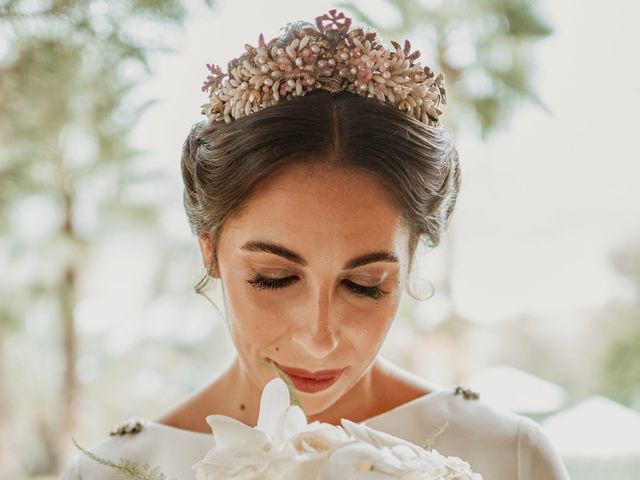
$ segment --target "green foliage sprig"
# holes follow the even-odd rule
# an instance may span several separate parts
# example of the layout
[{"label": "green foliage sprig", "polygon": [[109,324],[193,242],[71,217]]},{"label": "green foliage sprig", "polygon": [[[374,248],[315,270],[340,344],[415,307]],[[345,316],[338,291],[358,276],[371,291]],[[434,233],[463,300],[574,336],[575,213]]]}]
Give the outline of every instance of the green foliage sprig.
[{"label": "green foliage sprig", "polygon": [[293,383],[287,374],[282,370],[272,361],[266,361],[262,360],[263,363],[268,365],[274,369],[280,378],[284,381],[288,388],[290,396],[291,401],[296,405],[304,411],[302,404],[297,394],[297,392]]},{"label": "green foliage sprig", "polygon": [[103,465],[113,468],[118,471],[120,478],[126,480],[167,480],[165,475],[158,466],[152,467],[146,462],[141,466],[132,460],[124,458],[120,458],[120,463],[115,463],[112,461],[99,456],[82,447],[72,438],[74,445],[87,456],[93,460]]},{"label": "green foliage sprig", "polygon": [[449,423],[447,420],[446,422],[439,427],[435,432],[431,433],[429,437],[423,442],[422,446],[425,450],[429,450],[433,448],[433,444],[438,436],[440,436],[444,430],[448,427]]}]

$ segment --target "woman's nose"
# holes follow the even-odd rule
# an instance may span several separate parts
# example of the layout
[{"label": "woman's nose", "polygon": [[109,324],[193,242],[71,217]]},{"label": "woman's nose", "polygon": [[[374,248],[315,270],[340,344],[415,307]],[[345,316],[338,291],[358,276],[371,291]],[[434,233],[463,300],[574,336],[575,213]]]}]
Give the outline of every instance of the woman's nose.
[{"label": "woman's nose", "polygon": [[293,341],[299,344],[309,355],[319,359],[327,356],[335,349],[338,343],[335,320],[331,318],[331,307],[330,292],[315,300],[312,304],[314,308],[308,308],[304,310],[306,314],[299,324],[292,336]]}]

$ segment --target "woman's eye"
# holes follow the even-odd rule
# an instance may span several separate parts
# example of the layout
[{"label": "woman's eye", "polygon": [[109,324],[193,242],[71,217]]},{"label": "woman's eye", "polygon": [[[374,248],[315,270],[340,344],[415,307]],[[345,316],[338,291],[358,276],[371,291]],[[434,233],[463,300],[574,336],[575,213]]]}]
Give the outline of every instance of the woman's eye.
[{"label": "woman's eye", "polygon": [[384,291],[378,287],[373,287],[363,286],[350,281],[345,281],[348,286],[349,290],[353,293],[359,296],[368,297],[378,300],[384,297],[388,292]]},{"label": "woman's eye", "polygon": [[[281,278],[276,278],[264,276],[258,273],[254,278],[246,281],[254,287],[258,289],[274,289],[283,288],[293,283],[297,280],[297,277],[293,276]],[[371,287],[365,286],[346,280],[345,281],[348,290],[356,296],[371,298],[377,300],[381,299],[388,293],[377,287]]]},{"label": "woman's eye", "polygon": [[258,274],[252,279],[246,281],[256,288],[261,289],[275,289],[282,288],[294,282],[295,278],[293,276],[282,278],[276,278],[264,276],[260,274]]}]

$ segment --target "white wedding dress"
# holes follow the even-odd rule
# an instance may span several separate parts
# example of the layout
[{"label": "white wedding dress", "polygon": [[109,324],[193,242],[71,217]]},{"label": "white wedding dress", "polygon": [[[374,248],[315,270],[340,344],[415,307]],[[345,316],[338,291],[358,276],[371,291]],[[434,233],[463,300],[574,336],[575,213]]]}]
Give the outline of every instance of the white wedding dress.
[{"label": "white wedding dress", "polygon": [[[362,422],[370,427],[396,436],[420,445],[447,420],[449,425],[436,439],[432,447],[443,455],[460,457],[469,463],[473,471],[481,474],[484,480],[571,480],[560,456],[538,423],[527,417],[490,406],[481,400],[454,393],[456,389],[439,387],[430,393]],[[180,429],[144,419],[139,431],[106,437],[87,449],[100,456],[118,463],[123,458],[159,467],[168,479],[184,480],[196,478],[191,466],[203,458],[213,445],[213,435]],[[98,463],[79,451],[62,471],[59,480],[115,480],[119,478],[117,470]],[[80,446],[87,447],[79,440]]]}]

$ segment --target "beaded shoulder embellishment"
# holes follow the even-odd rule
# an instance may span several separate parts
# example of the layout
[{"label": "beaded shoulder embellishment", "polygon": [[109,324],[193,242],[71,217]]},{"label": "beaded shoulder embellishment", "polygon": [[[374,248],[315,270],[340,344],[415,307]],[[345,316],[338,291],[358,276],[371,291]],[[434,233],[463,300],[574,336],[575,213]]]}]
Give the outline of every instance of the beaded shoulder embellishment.
[{"label": "beaded shoulder embellishment", "polygon": [[466,399],[471,399],[475,400],[479,399],[479,392],[476,392],[470,389],[466,389],[461,386],[457,386],[454,391],[454,395],[462,394],[463,398]]},{"label": "beaded shoulder embellishment", "polygon": [[134,417],[122,423],[115,426],[110,432],[110,436],[120,436],[128,434],[134,434],[138,433],[142,430],[144,423],[145,423],[143,419],[139,419]]}]

